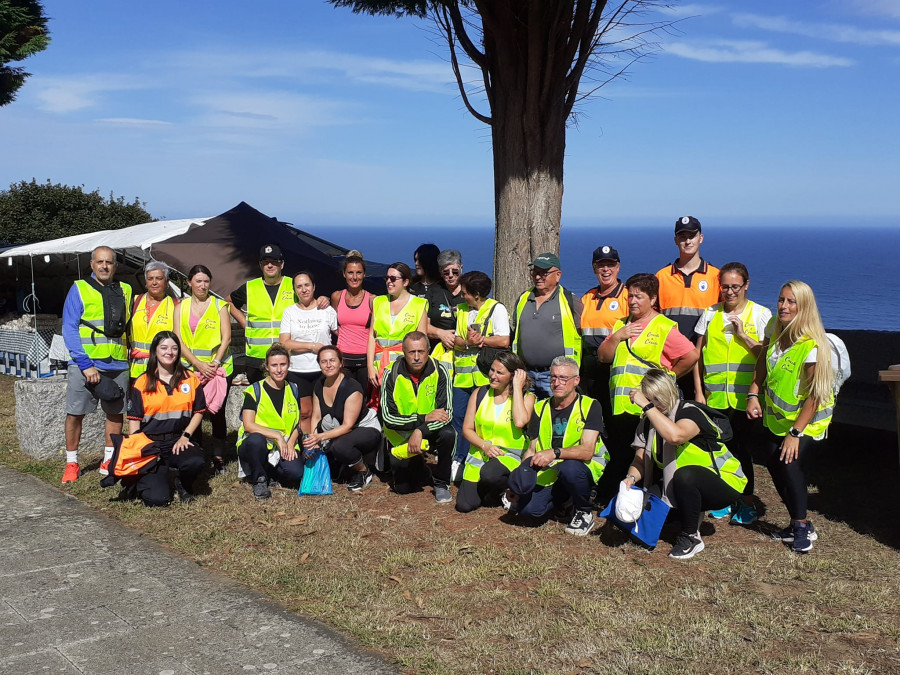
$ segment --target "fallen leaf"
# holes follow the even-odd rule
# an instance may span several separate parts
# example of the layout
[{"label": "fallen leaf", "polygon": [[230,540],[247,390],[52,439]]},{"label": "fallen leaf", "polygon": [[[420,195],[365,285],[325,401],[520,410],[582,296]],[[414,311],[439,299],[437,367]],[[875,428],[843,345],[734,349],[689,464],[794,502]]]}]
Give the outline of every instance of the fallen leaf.
[{"label": "fallen leaf", "polygon": [[310,552],[306,552],[301,555],[299,559],[299,563],[304,563],[308,560],[310,556]]},{"label": "fallen leaf", "polygon": [[389,579],[399,584],[402,584],[402,578],[398,576],[389,576]]},{"label": "fallen leaf", "polygon": [[382,516],[377,516],[378,519],[392,521],[396,520],[391,516],[387,515],[380,515]]},{"label": "fallen leaf", "polygon": [[585,659],[582,660],[576,663],[577,667],[582,668],[590,668],[593,664],[589,660]]},{"label": "fallen leaf", "polygon": [[357,517],[357,513],[355,512],[348,512],[345,517],[345,519],[353,519]]},{"label": "fallen leaf", "polygon": [[442,559],[436,561],[437,563],[444,564],[448,564],[454,561],[455,557],[450,557]]},{"label": "fallen leaf", "polygon": [[285,523],[290,526],[294,526],[306,523],[308,519],[308,515],[299,515],[294,517],[293,517],[286,520]]},{"label": "fallen leaf", "polygon": [[412,599],[412,597],[410,591],[406,590],[403,591],[403,596],[409,601],[413,600]]},{"label": "fallen leaf", "polygon": [[425,604],[423,599],[421,596],[417,596],[415,600],[416,604],[420,609],[424,609],[425,608]]},{"label": "fallen leaf", "polygon": [[280,512],[274,513],[275,517],[282,517],[286,515],[286,512],[282,511],[278,511]]}]

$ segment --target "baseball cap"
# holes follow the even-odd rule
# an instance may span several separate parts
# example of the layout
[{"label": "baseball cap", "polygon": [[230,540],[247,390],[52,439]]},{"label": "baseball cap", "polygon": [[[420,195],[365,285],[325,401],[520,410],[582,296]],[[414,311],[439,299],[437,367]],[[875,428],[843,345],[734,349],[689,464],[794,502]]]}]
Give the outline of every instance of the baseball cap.
[{"label": "baseball cap", "polygon": [[675,229],[675,234],[676,234],[682,231],[691,231],[702,232],[700,221],[692,216],[685,216],[676,220]]},{"label": "baseball cap", "polygon": [[542,253],[534,259],[531,265],[537,268],[546,270],[554,267],[562,269],[559,258],[556,254],[550,253]]},{"label": "baseball cap", "polygon": [[523,462],[511,472],[508,481],[508,487],[517,495],[524,495],[531,494],[534,490],[537,484],[537,473],[531,465],[530,459]]},{"label": "baseball cap", "polygon": [[597,262],[601,260],[613,260],[620,263],[620,259],[618,251],[614,248],[610,246],[600,246],[594,250],[592,257],[592,262]]},{"label": "baseball cap", "polygon": [[259,261],[268,258],[278,260],[284,260],[283,254],[280,248],[277,244],[268,244],[261,247],[259,254]]}]

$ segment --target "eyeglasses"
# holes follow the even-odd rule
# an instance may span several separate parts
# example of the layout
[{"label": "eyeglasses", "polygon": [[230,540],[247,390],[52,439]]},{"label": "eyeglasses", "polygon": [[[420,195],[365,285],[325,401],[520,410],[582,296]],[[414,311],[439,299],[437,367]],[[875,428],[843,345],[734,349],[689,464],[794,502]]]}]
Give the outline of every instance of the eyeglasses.
[{"label": "eyeglasses", "polygon": [[553,273],[559,272],[560,270],[554,268],[546,270],[539,268],[532,268],[531,272],[533,276],[538,277],[544,277],[549,275]]},{"label": "eyeglasses", "polygon": [[578,376],[550,375],[549,379],[551,382],[556,381],[565,384],[570,380]]},{"label": "eyeglasses", "polygon": [[454,269],[446,269],[441,272],[442,276],[448,277],[451,276],[459,276],[462,269],[456,268]]},{"label": "eyeglasses", "polygon": [[721,288],[724,291],[729,291],[735,293],[739,292],[746,284],[746,283],[738,285],[737,284],[727,285],[722,285]]},{"label": "eyeglasses", "polygon": [[395,283],[401,280],[404,277],[397,275],[398,276],[390,275],[385,275],[384,279],[386,283]]}]

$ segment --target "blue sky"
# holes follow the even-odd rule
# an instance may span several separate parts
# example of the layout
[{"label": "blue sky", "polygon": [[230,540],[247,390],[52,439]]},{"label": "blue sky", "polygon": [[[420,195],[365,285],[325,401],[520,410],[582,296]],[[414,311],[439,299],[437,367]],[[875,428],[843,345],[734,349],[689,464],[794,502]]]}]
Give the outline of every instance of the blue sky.
[{"label": "blue sky", "polygon": [[[44,0],[53,40],[48,50],[24,63],[32,74],[15,103],[0,110],[0,186],[34,177],[142,199],[156,218],[212,216],[243,200],[268,213],[299,224],[312,219],[361,224],[368,222],[493,222],[493,194],[490,131],[466,112],[454,84],[444,49],[426,21],[359,16],[316,0],[211,1]],[[751,3],[676,4],[677,32],[662,37],[662,50],[581,107],[578,125],[568,131],[564,220],[640,217],[670,221],[685,212],[704,217],[822,216],[867,219],[900,216],[900,133],[900,3],[896,0],[833,0],[790,2],[761,0]]]}]

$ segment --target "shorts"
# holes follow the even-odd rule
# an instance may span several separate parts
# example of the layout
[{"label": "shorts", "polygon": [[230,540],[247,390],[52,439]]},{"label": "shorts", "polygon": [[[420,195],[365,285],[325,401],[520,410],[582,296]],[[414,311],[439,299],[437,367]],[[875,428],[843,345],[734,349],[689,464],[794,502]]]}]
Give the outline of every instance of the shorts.
[{"label": "shorts", "polygon": [[288,381],[296,384],[298,388],[299,398],[313,397],[314,386],[317,381],[323,377],[321,371],[309,372],[299,372],[289,371],[287,377]]},{"label": "shorts", "polygon": [[[84,374],[76,364],[69,364],[67,374],[66,407],[66,413],[70,415],[84,415],[94,412],[97,407],[98,399],[87,389]],[[114,415],[125,413],[127,394],[129,387],[129,370],[126,368],[120,371],[100,371],[106,373],[115,380],[125,393],[122,398],[110,401],[100,400],[101,408],[105,413]]]}]

